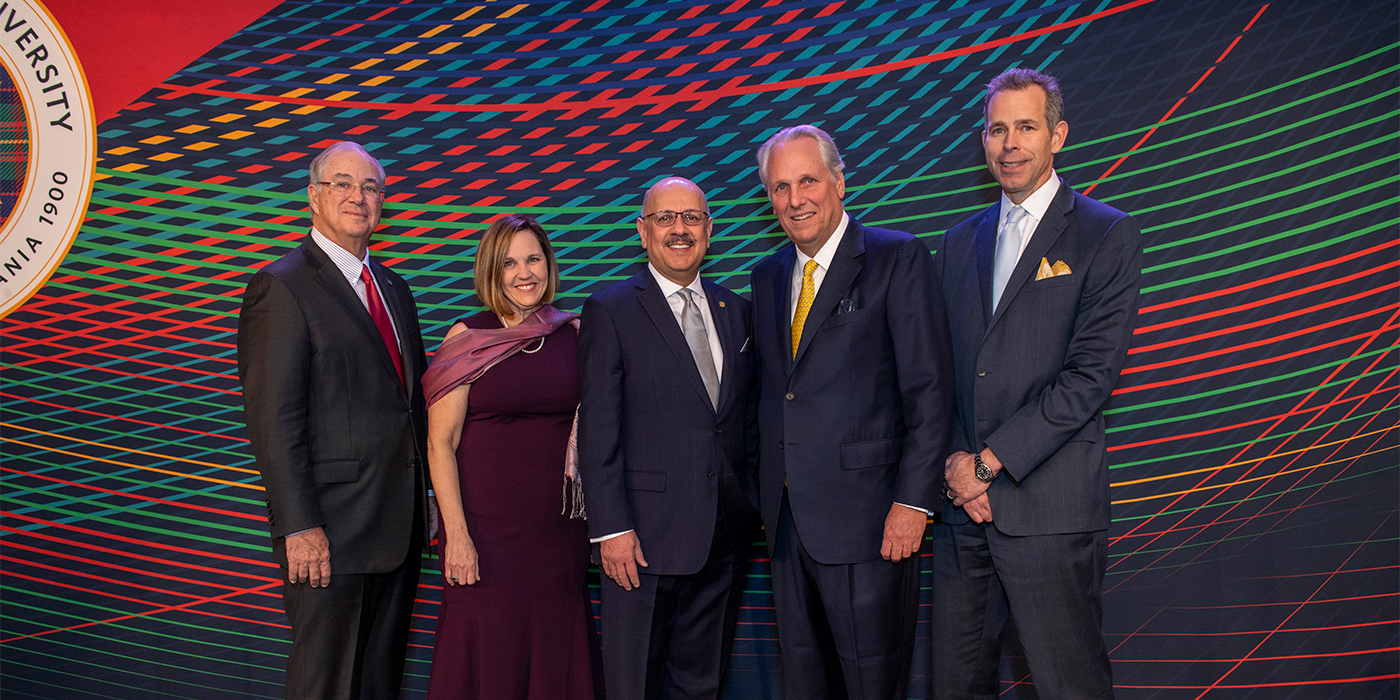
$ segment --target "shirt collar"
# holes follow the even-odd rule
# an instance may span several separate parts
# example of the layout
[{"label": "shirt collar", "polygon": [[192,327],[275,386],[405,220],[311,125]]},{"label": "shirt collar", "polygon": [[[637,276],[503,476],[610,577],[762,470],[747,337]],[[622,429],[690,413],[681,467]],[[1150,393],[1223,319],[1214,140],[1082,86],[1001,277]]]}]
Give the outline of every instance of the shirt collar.
[{"label": "shirt collar", "polygon": [[[664,299],[673,295],[683,287],[668,279],[657,270],[652,263],[648,262],[647,266],[653,278],[659,286]],[[706,299],[701,281],[701,277],[697,274],[694,280],[683,288],[692,289],[696,294],[698,299]]]},{"label": "shirt collar", "polygon": [[808,260],[816,260],[821,270],[829,270],[831,263],[849,224],[850,218],[848,212],[843,212],[842,218],[836,229],[828,240],[819,250],[815,256],[808,256],[794,246],[797,254],[797,270],[803,269]]},{"label": "shirt collar", "polygon": [[[1036,223],[1043,220],[1060,187],[1061,182],[1054,170],[1052,169],[1050,179],[1023,201],[1020,205]],[[1000,199],[1000,211],[998,225],[998,230],[1005,223],[1007,215],[1011,209],[1016,206],[1003,192]]]},{"label": "shirt collar", "polygon": [[367,249],[363,259],[357,260],[353,255],[321,233],[313,226],[311,234],[312,239],[331,260],[347,279],[356,279],[360,277],[362,268],[367,264],[369,259]]}]

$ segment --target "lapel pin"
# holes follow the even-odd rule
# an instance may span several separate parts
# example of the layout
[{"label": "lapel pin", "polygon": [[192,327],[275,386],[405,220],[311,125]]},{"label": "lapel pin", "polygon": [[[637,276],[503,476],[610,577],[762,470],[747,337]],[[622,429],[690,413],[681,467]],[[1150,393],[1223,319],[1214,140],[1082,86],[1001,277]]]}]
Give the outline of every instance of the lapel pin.
[{"label": "lapel pin", "polygon": [[725,306],[725,302],[723,301],[719,301],[719,306],[722,308],[726,307]]}]

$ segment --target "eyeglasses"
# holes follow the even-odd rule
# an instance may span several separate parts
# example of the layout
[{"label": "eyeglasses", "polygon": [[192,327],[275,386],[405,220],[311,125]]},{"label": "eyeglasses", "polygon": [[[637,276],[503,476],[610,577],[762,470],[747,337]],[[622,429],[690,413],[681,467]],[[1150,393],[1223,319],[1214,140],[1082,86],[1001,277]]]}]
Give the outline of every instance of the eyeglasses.
[{"label": "eyeglasses", "polygon": [[696,226],[700,224],[709,216],[708,212],[704,212],[696,210],[686,210],[682,212],[663,210],[638,217],[644,220],[654,218],[655,223],[664,227],[673,225],[678,217],[686,226]]},{"label": "eyeglasses", "polygon": [[319,181],[311,184],[322,185],[328,185],[334,188],[334,192],[343,198],[350,196],[352,189],[358,187],[367,198],[373,198],[381,196],[383,192],[379,185],[375,183],[368,183],[361,185],[357,185],[347,181]]}]

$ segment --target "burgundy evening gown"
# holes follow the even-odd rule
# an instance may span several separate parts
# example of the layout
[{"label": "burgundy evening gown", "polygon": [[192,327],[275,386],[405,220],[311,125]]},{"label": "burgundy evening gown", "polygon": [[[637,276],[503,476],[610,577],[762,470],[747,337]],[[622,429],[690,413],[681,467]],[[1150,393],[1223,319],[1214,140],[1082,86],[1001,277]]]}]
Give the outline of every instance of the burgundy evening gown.
[{"label": "burgundy evening gown", "polygon": [[[586,523],[562,514],[565,452],[579,398],[576,357],[577,331],[567,324],[548,337],[536,353],[518,352],[487,371],[470,389],[467,413],[457,456],[466,523],[478,553],[481,580],[473,586],[445,586],[438,621],[428,697],[432,700],[593,700],[596,635],[585,580],[590,555]],[[488,311],[464,319],[470,328],[500,328],[498,317]],[[531,341],[524,349],[533,351],[540,341]]]}]

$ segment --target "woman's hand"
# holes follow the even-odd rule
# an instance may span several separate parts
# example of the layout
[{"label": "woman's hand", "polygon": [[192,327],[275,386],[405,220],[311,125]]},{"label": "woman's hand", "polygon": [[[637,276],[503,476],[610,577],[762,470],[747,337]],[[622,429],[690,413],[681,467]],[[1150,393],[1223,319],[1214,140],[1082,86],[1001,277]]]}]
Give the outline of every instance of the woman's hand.
[{"label": "woman's hand", "polygon": [[478,555],[471,537],[464,533],[460,538],[444,535],[446,539],[441,560],[442,571],[447,585],[475,585],[480,579]]}]

